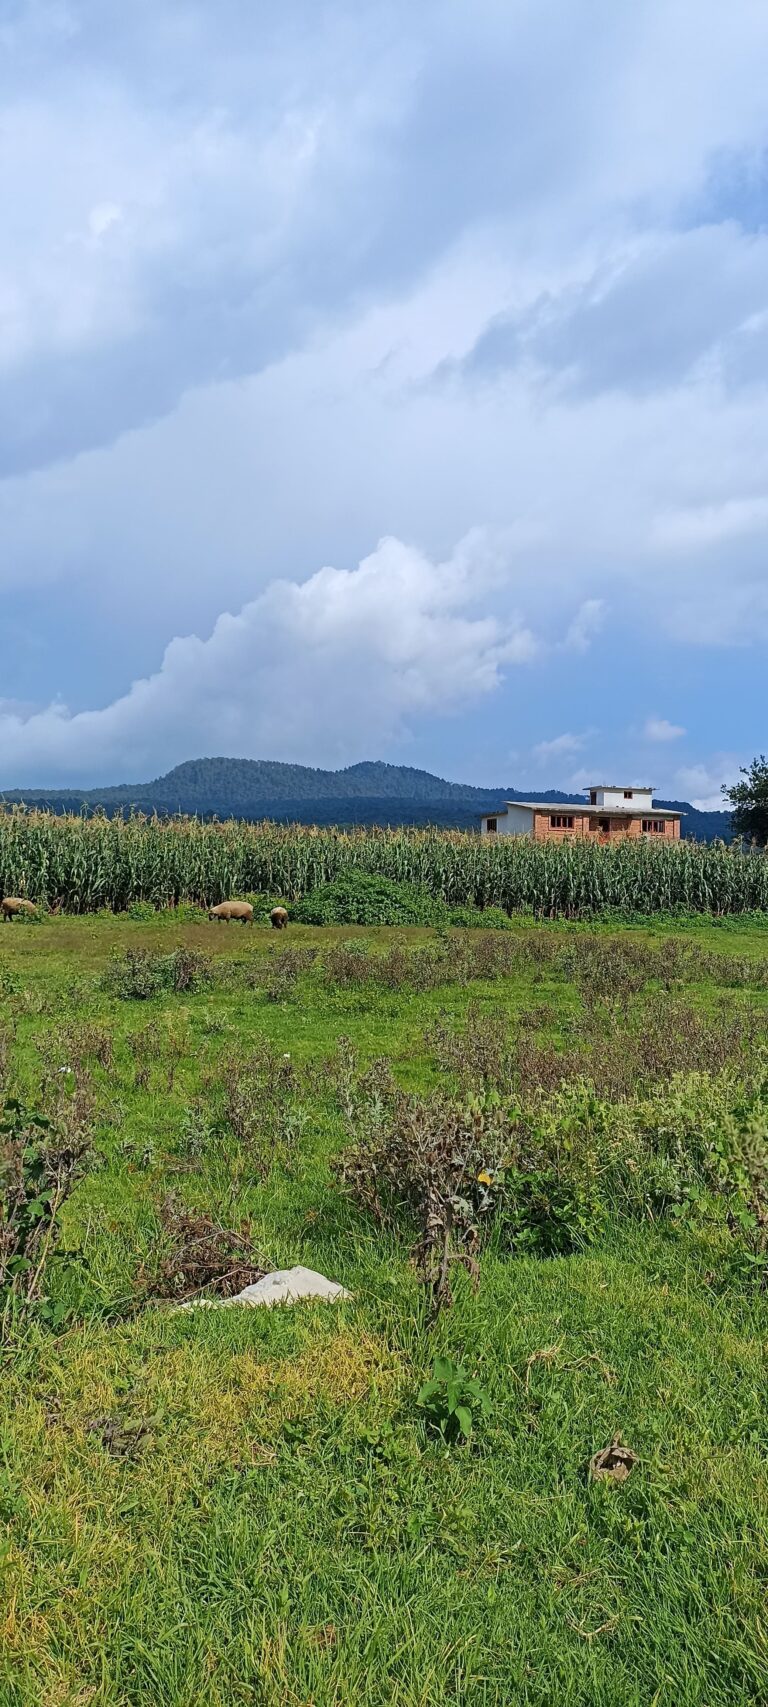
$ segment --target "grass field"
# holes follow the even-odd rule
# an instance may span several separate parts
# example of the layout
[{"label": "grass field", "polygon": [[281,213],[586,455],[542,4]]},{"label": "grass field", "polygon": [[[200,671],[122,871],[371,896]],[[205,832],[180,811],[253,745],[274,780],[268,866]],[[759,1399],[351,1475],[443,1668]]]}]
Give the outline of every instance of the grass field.
[{"label": "grass field", "polygon": [[[67,1261],[52,1265],[45,1290],[61,1311],[57,1332],[35,1310],[7,1312],[0,1395],[0,1702],[3,1707],[411,1707],[523,1703],[528,1707],[744,1707],[766,1701],[768,1534],[768,1299],[761,1285],[768,1013],[768,932],[753,923],[629,931],[532,924],[507,933],[292,928],[287,937],[194,922],[65,917],[0,931],[0,1041],[7,1091],[47,1113],[66,1136],[94,1138],[61,1216]],[[415,1231],[399,1212],[378,1224],[330,1165],[342,1150],[379,1143],[393,1104],[375,1057],[386,1057],[413,1110],[481,1097],[490,1124],[502,1115],[552,1149],[557,1205],[526,1174],[527,1221],[511,1205],[481,1242],[479,1286],[456,1264],[452,1304],[431,1321],[427,1291],[409,1258]],[[171,1308],[181,1210],[242,1233],[256,1269],[307,1263],[351,1288],[351,1302],[273,1312]],[[488,1392],[489,1408],[468,1445],[450,1446],[428,1432],[417,1394],[441,1354],[463,1364]],[[588,1461],[619,1432],[639,1458],[624,1486],[589,1480]],[[157,993],[140,999],[158,962],[182,950]]]}]

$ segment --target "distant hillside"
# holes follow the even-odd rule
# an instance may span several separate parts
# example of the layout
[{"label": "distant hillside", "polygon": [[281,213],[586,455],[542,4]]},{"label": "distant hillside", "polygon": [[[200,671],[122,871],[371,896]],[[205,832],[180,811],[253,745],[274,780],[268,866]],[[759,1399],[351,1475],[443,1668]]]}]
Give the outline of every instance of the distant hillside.
[{"label": "distant hillside", "polygon": [[[446,827],[470,828],[477,823],[478,815],[508,799],[533,799],[557,804],[572,797],[560,790],[528,791],[507,786],[488,788],[449,782],[422,770],[370,760],[336,771],[263,760],[208,758],[186,761],[152,782],[84,790],[16,790],[4,792],[4,800],[48,807],[54,811],[103,809],[111,814],[132,809],[165,813],[181,812],[209,816],[341,824],[433,823]],[[701,840],[730,839],[730,820],[728,812],[698,812],[686,802],[657,801],[659,806],[671,806],[685,814],[681,832]]]}]

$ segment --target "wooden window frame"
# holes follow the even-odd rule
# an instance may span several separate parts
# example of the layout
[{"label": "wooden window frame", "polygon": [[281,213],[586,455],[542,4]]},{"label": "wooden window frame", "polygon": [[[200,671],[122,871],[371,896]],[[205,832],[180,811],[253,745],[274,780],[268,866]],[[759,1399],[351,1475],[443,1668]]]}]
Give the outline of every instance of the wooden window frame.
[{"label": "wooden window frame", "polygon": [[665,820],[656,818],[643,818],[641,822],[642,834],[665,834]]},{"label": "wooden window frame", "polygon": [[555,813],[549,815],[549,822],[550,828],[569,829],[574,829],[574,816],[570,814]]}]

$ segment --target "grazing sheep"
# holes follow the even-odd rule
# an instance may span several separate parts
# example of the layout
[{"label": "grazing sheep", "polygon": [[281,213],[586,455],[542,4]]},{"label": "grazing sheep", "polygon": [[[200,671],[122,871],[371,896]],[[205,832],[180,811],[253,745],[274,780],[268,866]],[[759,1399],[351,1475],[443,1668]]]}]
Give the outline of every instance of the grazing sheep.
[{"label": "grazing sheep", "polygon": [[253,921],[253,906],[246,901],[230,900],[213,907],[209,911],[208,918],[220,921],[238,920],[245,925]]},{"label": "grazing sheep", "polygon": [[12,922],[13,918],[21,914],[35,915],[37,911],[36,906],[29,900],[17,897],[5,897],[0,904],[5,922]]},{"label": "grazing sheep", "polygon": [[270,914],[270,920],[273,929],[280,930],[287,928],[289,920],[287,911],[284,907],[278,906],[273,909]]}]

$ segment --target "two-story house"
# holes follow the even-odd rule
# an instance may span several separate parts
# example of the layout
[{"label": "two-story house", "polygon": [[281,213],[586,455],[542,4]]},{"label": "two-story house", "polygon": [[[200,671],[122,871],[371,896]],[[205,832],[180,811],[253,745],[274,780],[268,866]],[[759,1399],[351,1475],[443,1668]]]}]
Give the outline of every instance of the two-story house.
[{"label": "two-story house", "polygon": [[653,788],[623,787],[612,785],[595,785],[588,790],[588,803],[505,802],[496,813],[481,815],[481,834],[527,835],[536,840],[587,837],[606,842],[619,837],[639,837],[676,839],[680,837],[681,813],[653,806]]}]

